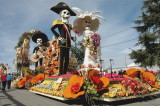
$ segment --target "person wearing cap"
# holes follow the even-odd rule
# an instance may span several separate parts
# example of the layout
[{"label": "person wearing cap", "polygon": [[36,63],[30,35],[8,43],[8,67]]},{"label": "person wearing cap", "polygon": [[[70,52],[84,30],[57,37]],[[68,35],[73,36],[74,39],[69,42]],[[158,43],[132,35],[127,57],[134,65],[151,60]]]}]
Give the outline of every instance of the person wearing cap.
[{"label": "person wearing cap", "polygon": [[36,43],[37,43],[37,45],[34,49],[33,51],[34,57],[38,59],[37,63],[36,61],[35,64],[35,68],[39,66],[42,66],[43,62],[43,58],[39,58],[38,54],[36,53],[39,52],[43,54],[45,50],[46,52],[46,47],[44,45],[48,42],[48,38],[47,35],[39,31],[37,32],[35,32],[32,37],[32,41]]},{"label": "person wearing cap", "polygon": [[[69,20],[70,16],[76,16],[76,15],[70,8],[66,3],[61,2],[59,3],[55,6],[52,7],[51,10],[60,15],[61,19],[62,20],[55,20],[52,25],[51,30],[55,36],[58,40],[58,44],[60,49],[59,58],[59,75],[66,74],[68,69],[69,61],[69,53],[71,46],[71,40],[75,41],[76,39],[76,38],[71,36],[72,25],[70,23],[69,25]],[[56,29],[58,29],[58,33],[57,31]]]}]

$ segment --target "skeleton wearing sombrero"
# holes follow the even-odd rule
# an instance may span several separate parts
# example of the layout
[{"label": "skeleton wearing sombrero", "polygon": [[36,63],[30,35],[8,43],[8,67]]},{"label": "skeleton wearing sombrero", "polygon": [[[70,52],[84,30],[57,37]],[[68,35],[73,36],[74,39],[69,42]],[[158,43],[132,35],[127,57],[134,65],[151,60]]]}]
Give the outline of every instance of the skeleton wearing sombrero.
[{"label": "skeleton wearing sombrero", "polygon": [[[39,67],[37,66],[42,66],[43,64],[43,59],[44,58],[39,55],[42,54],[42,56],[43,56],[44,51],[46,51],[46,47],[44,45],[48,42],[48,38],[47,35],[39,31],[37,32],[35,32],[32,37],[32,41],[36,43],[38,45],[34,48],[33,53],[33,57],[34,58],[31,58],[32,56],[29,58],[34,62],[35,61],[35,68]],[[34,59],[33,61],[32,59],[33,59]]]},{"label": "skeleton wearing sombrero", "polygon": [[100,63],[99,65],[98,57],[100,60],[99,56],[100,58],[100,35],[96,34],[95,31],[97,31],[99,27],[100,21],[99,23],[99,18],[104,18],[98,15],[95,14],[101,13],[99,11],[91,12],[84,12],[80,9],[75,7],[71,8],[79,12],[78,16],[77,17],[74,22],[74,26],[73,30],[78,32],[79,35],[83,35],[84,36],[83,43],[83,44],[85,48],[85,54],[84,61],[82,65],[83,67],[81,68],[95,68],[99,69]]},{"label": "skeleton wearing sombrero", "polygon": [[[55,20],[53,23],[51,30],[54,34],[55,36],[58,40],[58,44],[60,49],[59,58],[59,75],[66,74],[67,70],[68,70],[69,60],[69,51],[71,47],[71,38],[74,42],[76,38],[71,36],[71,33],[70,32],[72,28],[71,24],[69,24],[69,20],[70,16],[76,16],[76,15],[69,7],[66,3],[61,2],[59,3],[55,6],[52,7],[51,10],[60,15],[61,19],[62,20]],[[57,33],[56,29],[58,29],[58,32],[60,33]]]}]

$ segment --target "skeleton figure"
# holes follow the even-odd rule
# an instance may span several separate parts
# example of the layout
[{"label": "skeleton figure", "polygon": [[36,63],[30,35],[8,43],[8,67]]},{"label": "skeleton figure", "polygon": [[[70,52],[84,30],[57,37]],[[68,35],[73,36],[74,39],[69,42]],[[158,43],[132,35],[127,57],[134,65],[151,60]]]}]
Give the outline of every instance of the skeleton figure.
[{"label": "skeleton figure", "polygon": [[[40,57],[38,56],[37,53],[41,48],[42,44],[42,39],[41,38],[37,38],[37,47],[34,48],[33,52],[35,57],[38,58]],[[43,58],[40,58],[39,61],[38,61],[35,63],[35,67],[41,66],[43,61]]]},{"label": "skeleton figure", "polygon": [[[60,49],[58,50],[60,50],[59,57],[59,75],[66,74],[68,69],[69,61],[69,51],[71,47],[71,40],[75,41],[76,39],[76,38],[71,36],[70,32],[72,28],[73,27],[69,24],[69,20],[70,16],[74,16],[76,15],[68,6],[68,5],[62,2],[59,3],[55,6],[54,6],[50,9],[60,15],[61,19],[62,20],[54,20],[53,25],[51,29],[51,30],[54,34],[55,36],[58,40],[58,45]],[[56,31],[57,28],[59,33],[57,33],[57,29]]]},{"label": "skeleton figure", "polygon": [[35,62],[35,68],[39,67],[37,66],[42,66],[43,62],[43,57],[44,53],[46,50],[47,49],[45,45],[48,41],[48,39],[47,35],[41,32],[42,31],[38,31],[34,33],[32,37],[32,41],[36,43],[38,45],[34,48],[33,53],[34,54],[30,57],[34,57],[30,59],[34,62]]},{"label": "skeleton figure", "polygon": [[69,24],[69,20],[70,16],[71,16],[69,11],[66,9],[64,11],[63,9],[60,13],[60,16],[63,23]]},{"label": "skeleton figure", "polygon": [[85,54],[84,61],[82,66],[86,68],[86,69],[89,68],[97,68],[99,71],[100,61],[97,60],[100,60],[100,35],[98,35],[98,34],[94,32],[97,31],[100,23],[98,19],[99,18],[104,18],[98,15],[95,14],[100,13],[99,11],[91,12],[84,12],[80,9],[75,7],[73,8],[71,8],[79,12],[79,15],[78,13],[77,17],[74,22],[74,27],[73,29],[78,32],[79,35],[83,35],[84,36],[83,43],[83,44],[85,48]]},{"label": "skeleton figure", "polygon": [[94,48],[92,36],[94,33],[95,32],[91,31],[90,26],[91,26],[91,22],[86,20],[84,23],[85,29],[85,31],[83,33],[84,37],[83,42],[84,47],[86,47],[85,51],[85,55],[83,65],[84,63],[85,67],[95,67],[93,68],[98,67],[98,61],[97,63],[98,53],[98,49],[97,47],[94,51],[95,46]]},{"label": "skeleton figure", "polygon": [[40,46],[42,45],[42,40],[43,39],[39,38],[37,40],[37,45]]}]

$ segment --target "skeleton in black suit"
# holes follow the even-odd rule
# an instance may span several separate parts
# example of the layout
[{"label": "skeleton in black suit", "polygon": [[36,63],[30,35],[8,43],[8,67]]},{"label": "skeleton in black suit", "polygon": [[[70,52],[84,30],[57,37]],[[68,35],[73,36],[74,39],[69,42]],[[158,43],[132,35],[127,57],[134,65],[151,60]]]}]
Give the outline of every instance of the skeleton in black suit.
[{"label": "skeleton in black suit", "polygon": [[[60,14],[61,20],[56,20],[53,22],[53,26],[52,26],[51,30],[54,34],[55,36],[58,40],[58,44],[60,49],[59,58],[59,75],[66,74],[68,69],[69,61],[69,51],[71,47],[71,38],[74,42],[76,39],[75,37],[71,37],[70,30],[71,32],[72,27],[69,23],[69,20],[68,20],[70,16],[74,16],[76,15],[68,6],[68,5],[62,2],[61,2],[59,3],[55,6],[51,8],[51,10],[59,14]],[[56,29],[58,29],[59,33],[56,32]]]}]

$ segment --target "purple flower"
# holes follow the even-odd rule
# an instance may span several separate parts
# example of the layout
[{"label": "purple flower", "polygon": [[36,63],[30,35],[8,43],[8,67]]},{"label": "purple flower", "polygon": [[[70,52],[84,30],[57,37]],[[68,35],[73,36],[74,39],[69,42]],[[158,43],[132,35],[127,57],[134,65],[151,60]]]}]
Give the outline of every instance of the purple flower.
[{"label": "purple flower", "polygon": [[100,45],[100,41],[101,39],[99,34],[93,33],[91,37],[93,40],[92,44],[93,42],[93,44],[96,48]]}]

